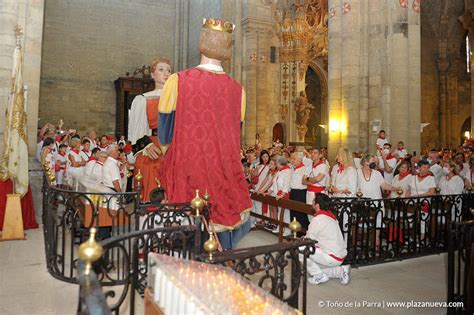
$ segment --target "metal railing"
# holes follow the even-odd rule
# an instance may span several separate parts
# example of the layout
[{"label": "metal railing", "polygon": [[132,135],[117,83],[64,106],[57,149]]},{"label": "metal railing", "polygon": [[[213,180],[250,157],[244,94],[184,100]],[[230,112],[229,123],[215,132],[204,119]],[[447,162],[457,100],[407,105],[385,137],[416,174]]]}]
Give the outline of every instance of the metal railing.
[{"label": "metal railing", "polygon": [[474,312],[474,225],[474,220],[469,222],[453,223],[449,231],[448,260],[448,291],[447,298],[448,302],[454,303],[458,302],[456,307],[448,307],[448,314],[473,314]]},{"label": "metal railing", "polygon": [[[334,198],[334,209],[342,232],[347,243],[348,254],[345,262],[354,265],[366,265],[437,253],[446,252],[448,243],[447,233],[449,225],[453,222],[460,222],[468,220],[473,217],[470,210],[473,206],[473,194],[469,192],[465,194],[444,196],[440,195],[428,197],[373,199],[357,198]],[[272,197],[252,194],[252,199],[276,206],[285,211],[293,210],[312,216],[314,212],[309,205],[289,200],[277,200]],[[275,222],[280,225],[280,241],[282,241],[282,227],[289,225],[283,222],[283,211],[280,211],[279,220]],[[269,218],[259,215],[254,215],[266,221]]]}]

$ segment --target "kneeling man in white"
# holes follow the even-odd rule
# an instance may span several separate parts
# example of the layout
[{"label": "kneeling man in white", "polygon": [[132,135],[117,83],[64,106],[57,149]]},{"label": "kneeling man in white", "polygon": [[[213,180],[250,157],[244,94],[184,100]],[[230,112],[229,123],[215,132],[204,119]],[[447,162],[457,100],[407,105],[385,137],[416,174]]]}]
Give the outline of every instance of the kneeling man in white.
[{"label": "kneeling man in white", "polygon": [[307,261],[308,282],[312,284],[320,284],[326,282],[331,278],[336,278],[340,279],[341,284],[346,285],[350,282],[350,265],[345,265],[341,266],[347,254],[346,243],[341,232],[337,219],[332,210],[332,201],[326,194],[318,193],[315,197],[313,204],[315,211],[314,217],[312,218],[305,238],[308,238],[317,241],[314,255],[313,253]]}]

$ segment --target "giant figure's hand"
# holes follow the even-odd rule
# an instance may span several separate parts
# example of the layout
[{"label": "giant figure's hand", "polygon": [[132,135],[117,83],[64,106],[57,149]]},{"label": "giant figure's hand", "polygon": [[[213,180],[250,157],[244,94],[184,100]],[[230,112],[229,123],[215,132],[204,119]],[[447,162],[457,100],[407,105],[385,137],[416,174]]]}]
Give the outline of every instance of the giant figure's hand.
[{"label": "giant figure's hand", "polygon": [[144,150],[146,150],[146,152],[147,156],[154,160],[158,159],[161,154],[162,156],[162,152],[160,148],[154,144],[152,144]]}]

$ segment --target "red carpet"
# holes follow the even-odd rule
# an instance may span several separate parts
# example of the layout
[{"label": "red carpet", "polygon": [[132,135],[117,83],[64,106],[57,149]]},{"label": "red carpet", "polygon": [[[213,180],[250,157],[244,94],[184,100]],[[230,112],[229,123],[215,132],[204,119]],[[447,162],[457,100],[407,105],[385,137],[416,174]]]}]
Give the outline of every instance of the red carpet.
[{"label": "red carpet", "polygon": [[[31,185],[27,193],[21,200],[23,224],[25,230],[39,228],[35,218],[35,214],[32,194]],[[6,204],[7,194],[13,193],[13,184],[11,180],[8,180],[4,182],[0,181],[0,232],[3,228],[3,226]]]}]

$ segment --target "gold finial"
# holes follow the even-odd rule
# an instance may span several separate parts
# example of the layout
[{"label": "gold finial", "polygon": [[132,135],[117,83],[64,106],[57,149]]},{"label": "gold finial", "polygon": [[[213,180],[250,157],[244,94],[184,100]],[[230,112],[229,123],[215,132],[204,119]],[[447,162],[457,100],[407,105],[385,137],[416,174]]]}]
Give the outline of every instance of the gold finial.
[{"label": "gold finial", "polygon": [[196,196],[191,201],[191,205],[196,211],[196,216],[199,216],[200,214],[200,209],[201,209],[205,206],[205,202],[199,195],[199,191],[200,190],[196,189]]},{"label": "gold finial", "polygon": [[295,238],[297,237],[297,233],[301,231],[301,225],[296,219],[296,217],[295,216],[293,220],[289,225],[290,230],[293,232],[294,239]]},{"label": "gold finial", "polygon": [[232,23],[220,19],[216,19],[211,18],[207,19],[203,19],[203,28],[207,28],[213,30],[226,32],[232,34],[233,31],[235,27]]},{"label": "gold finial", "polygon": [[398,197],[400,198],[403,194],[403,189],[400,187],[397,191]]},{"label": "gold finial", "polygon": [[359,199],[362,198],[363,194],[361,191],[359,191],[356,193],[356,197]]},{"label": "gold finial", "polygon": [[95,236],[97,231],[96,228],[90,228],[90,234],[89,239],[80,245],[78,251],[78,255],[80,259],[86,263],[85,275],[89,275],[90,271],[92,267],[92,263],[96,261],[101,257],[103,253],[103,249],[101,245],[95,241]]},{"label": "gold finial", "polygon": [[138,187],[139,186],[141,185],[141,180],[142,182],[143,177],[141,173],[141,169],[138,169],[138,173],[136,174],[135,178],[137,182]]},{"label": "gold finial", "polygon": [[441,190],[439,187],[436,187],[435,190],[436,194],[439,195]]},{"label": "gold finial", "polygon": [[157,185],[158,189],[159,188],[161,187],[161,183],[159,179],[156,177],[155,176],[155,181]]},{"label": "gold finial", "polygon": [[207,206],[207,204],[209,204],[211,196],[210,195],[208,192],[208,189],[206,189],[203,198]]},{"label": "gold finial", "polygon": [[213,232],[209,232],[209,239],[205,242],[203,246],[206,252],[207,251],[209,254],[209,259],[212,260],[213,258],[213,254],[217,249],[217,241],[215,240]]}]

